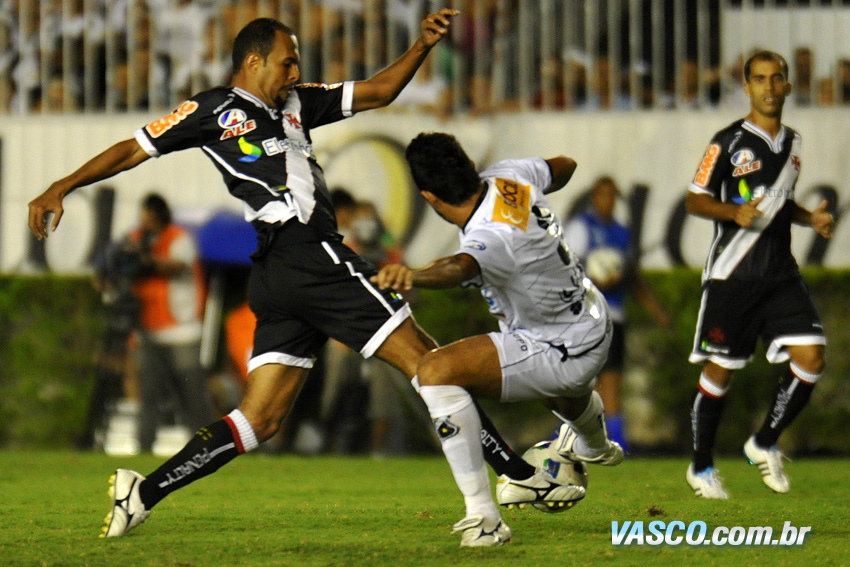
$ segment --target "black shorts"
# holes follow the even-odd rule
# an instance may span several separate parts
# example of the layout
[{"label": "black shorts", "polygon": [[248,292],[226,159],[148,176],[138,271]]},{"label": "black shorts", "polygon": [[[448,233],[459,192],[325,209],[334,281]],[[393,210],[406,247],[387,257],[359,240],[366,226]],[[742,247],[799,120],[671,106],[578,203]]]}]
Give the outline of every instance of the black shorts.
[{"label": "black shorts", "polygon": [[794,279],[772,282],[756,282],[737,280],[710,280],[704,287],[694,345],[689,361],[696,363],[710,360],[725,368],[732,369],[742,368],[753,356],[758,338],[761,337],[767,347],[766,358],[772,363],[785,362],[789,357],[784,347],[795,345],[826,345],[823,326],[807,287],[800,276]]},{"label": "black shorts", "polygon": [[390,289],[381,291],[368,279],[378,272],[373,264],[367,262],[331,235],[322,235],[295,219],[274,231],[269,242],[254,260],[249,283],[249,303],[257,318],[252,357],[249,363],[249,371],[263,364],[274,363],[310,368],[329,336],[367,357],[371,356],[391,333],[410,315],[410,308],[399,292]]}]

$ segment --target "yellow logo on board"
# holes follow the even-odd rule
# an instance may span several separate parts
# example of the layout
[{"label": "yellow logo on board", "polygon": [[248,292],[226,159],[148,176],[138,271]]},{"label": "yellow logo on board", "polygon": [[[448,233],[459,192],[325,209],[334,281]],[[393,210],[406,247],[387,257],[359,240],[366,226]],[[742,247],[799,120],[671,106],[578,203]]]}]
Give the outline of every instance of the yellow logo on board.
[{"label": "yellow logo on board", "polygon": [[509,224],[525,231],[527,227],[530,214],[530,186],[520,184],[513,180],[501,179],[495,179],[495,185],[499,193],[494,207],[493,216],[494,221]]}]

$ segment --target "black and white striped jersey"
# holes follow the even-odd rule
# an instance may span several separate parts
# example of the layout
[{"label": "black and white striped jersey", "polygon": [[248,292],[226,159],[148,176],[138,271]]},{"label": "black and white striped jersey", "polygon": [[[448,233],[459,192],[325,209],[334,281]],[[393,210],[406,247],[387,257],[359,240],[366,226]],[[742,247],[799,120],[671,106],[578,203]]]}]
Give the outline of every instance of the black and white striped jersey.
[{"label": "black and white striped jersey", "polygon": [[352,116],[353,82],[330,85],[318,84],[297,85],[277,108],[271,108],[254,95],[238,87],[220,87],[199,93],[184,102],[170,114],[136,131],[135,138],[148,154],[154,157],[187,148],[200,147],[220,171],[230,193],[243,201],[246,221],[264,221],[271,224],[294,218],[323,232],[335,232],[337,227],[332,205],[322,170],[315,157],[310,136],[311,129]]},{"label": "black and white striped jersey", "polygon": [[799,275],[799,269],[791,251],[791,229],[795,185],[800,169],[801,135],[783,124],[775,140],[765,130],[742,118],[718,132],[711,141],[689,187],[691,192],[708,194],[725,203],[742,203],[765,196],[758,207],[764,216],[756,219],[751,227],[744,228],[731,221],[714,221],[714,237],[703,273],[703,281],[732,279],[770,281],[779,281]]}]

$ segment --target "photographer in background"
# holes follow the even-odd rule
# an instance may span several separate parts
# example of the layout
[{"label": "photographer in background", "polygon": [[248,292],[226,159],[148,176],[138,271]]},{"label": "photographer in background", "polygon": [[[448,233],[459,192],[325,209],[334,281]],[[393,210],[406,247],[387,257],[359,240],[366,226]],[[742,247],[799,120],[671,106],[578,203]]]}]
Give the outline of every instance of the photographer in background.
[{"label": "photographer in background", "polygon": [[[83,432],[76,441],[77,448],[85,450],[97,448],[101,444],[109,454],[135,454],[139,452],[136,425],[138,395],[135,378],[128,364],[130,336],[138,327],[139,301],[133,291],[133,284],[141,272],[141,255],[138,245],[126,238],[106,244],[95,259],[96,274],[92,285],[100,293],[106,324],[96,356],[95,382],[90,398]],[[119,433],[110,435],[112,418],[117,413],[132,419],[132,426],[124,426]],[[102,429],[104,436],[98,437],[98,431]]]},{"label": "photographer in background", "polygon": [[[185,425],[192,433],[213,419],[211,396],[206,383],[207,376],[200,363],[200,348],[205,287],[194,240],[187,232],[173,223],[170,209],[163,196],[153,193],[142,199],[140,227],[129,235],[129,242],[134,244],[139,255],[140,272],[133,285],[133,292],[139,301],[139,334],[141,339],[137,353],[137,362],[140,398],[139,433],[142,451],[150,451],[156,438],[158,427],[167,424],[169,410],[173,409],[179,425]],[[182,446],[182,442],[176,444],[175,450]]]}]

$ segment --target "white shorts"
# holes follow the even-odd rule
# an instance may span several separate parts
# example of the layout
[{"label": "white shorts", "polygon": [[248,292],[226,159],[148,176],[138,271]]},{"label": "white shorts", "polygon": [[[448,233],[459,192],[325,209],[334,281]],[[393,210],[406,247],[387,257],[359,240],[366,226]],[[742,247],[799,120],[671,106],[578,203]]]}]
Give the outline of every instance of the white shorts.
[{"label": "white shorts", "polygon": [[565,356],[563,351],[546,342],[537,340],[522,331],[514,331],[505,333],[495,332],[488,334],[497,349],[502,370],[502,392],[500,400],[504,402],[513,402],[555,397],[578,397],[591,393],[595,387],[598,374],[605,364],[612,336],[610,323],[600,343],[588,351],[575,356]]}]

